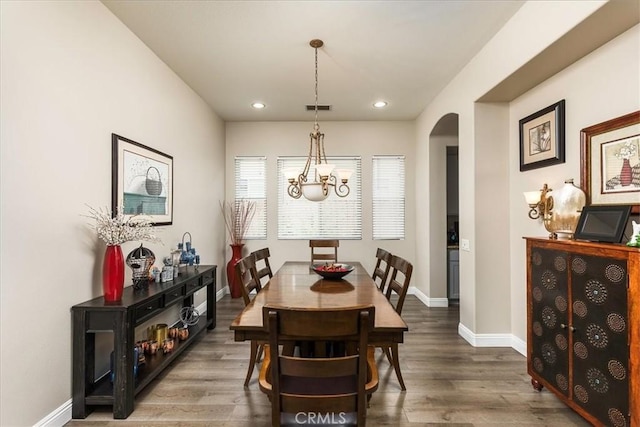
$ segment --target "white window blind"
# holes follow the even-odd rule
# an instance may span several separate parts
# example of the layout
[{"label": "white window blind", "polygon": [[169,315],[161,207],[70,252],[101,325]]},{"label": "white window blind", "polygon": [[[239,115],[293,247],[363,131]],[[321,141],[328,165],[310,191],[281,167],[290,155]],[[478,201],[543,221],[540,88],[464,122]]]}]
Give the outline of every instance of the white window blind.
[{"label": "white window blind", "polygon": [[255,202],[256,208],[255,214],[245,237],[247,239],[266,239],[267,235],[267,218],[266,181],[266,157],[235,157],[235,199],[245,199]]},{"label": "white window blind", "polygon": [[[305,239],[330,238],[358,240],[362,238],[361,168],[361,157],[328,157],[328,162],[340,169],[350,169],[354,171],[349,181],[350,194],[343,198],[337,196],[332,187],[328,198],[320,202],[311,202],[302,197],[298,199],[291,198],[286,191],[289,185],[283,173],[284,168],[294,167],[302,171],[306,161],[306,157],[279,157],[277,161],[278,185],[278,239]],[[310,180],[315,171],[312,165],[309,175]]]},{"label": "white window blind", "polygon": [[405,236],[405,156],[373,156],[372,173],[373,186],[372,197],[372,210],[373,240],[402,240]]}]

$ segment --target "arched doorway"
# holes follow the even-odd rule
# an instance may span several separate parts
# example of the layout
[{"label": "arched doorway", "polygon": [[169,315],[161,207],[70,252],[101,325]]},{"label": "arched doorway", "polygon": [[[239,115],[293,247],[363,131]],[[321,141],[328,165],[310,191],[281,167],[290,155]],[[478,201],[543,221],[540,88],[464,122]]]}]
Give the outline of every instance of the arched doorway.
[{"label": "arched doorway", "polygon": [[[429,293],[429,306],[444,307],[450,304],[449,298],[453,296],[448,285],[450,264],[451,258],[449,250],[449,230],[456,228],[458,221],[458,204],[457,187],[458,183],[457,164],[457,157],[459,142],[458,114],[450,113],[443,116],[435,125],[429,136],[429,243],[430,248]],[[451,170],[455,156],[455,173]],[[448,156],[448,152],[457,154]],[[449,172],[447,167],[449,162]]]}]

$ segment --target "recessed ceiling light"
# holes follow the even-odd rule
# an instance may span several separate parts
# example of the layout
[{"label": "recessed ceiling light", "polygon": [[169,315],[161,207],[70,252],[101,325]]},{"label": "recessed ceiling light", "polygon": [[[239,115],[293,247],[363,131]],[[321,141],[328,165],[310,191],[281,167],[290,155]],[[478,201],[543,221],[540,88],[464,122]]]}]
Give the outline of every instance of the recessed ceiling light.
[{"label": "recessed ceiling light", "polygon": [[378,101],[373,104],[373,106],[376,108],[385,108],[383,107],[387,106],[387,102],[383,101]]},{"label": "recessed ceiling light", "polygon": [[256,109],[260,109],[265,108],[266,105],[264,103],[258,102],[254,102],[252,105],[252,107]]}]

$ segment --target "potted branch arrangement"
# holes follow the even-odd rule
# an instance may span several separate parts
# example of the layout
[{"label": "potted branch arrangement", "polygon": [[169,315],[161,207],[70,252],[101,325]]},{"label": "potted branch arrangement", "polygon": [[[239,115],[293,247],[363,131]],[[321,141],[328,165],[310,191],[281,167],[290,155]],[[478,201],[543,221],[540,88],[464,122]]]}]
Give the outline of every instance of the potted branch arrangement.
[{"label": "potted branch arrangement", "polygon": [[235,272],[235,266],[242,257],[243,242],[256,210],[255,202],[244,199],[237,199],[233,202],[221,202],[220,206],[223,216],[228,234],[232,251],[232,256],[230,260],[227,264],[227,276],[230,292],[232,298],[238,298],[242,296],[241,283],[237,283]]}]

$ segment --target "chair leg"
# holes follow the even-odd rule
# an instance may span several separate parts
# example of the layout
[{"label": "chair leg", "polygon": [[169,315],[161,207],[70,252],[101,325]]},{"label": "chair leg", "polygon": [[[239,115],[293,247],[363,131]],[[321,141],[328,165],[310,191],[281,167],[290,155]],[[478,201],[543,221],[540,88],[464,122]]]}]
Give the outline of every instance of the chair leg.
[{"label": "chair leg", "polygon": [[244,387],[248,387],[249,382],[253,372],[254,367],[256,363],[256,360],[258,351],[258,347],[259,347],[256,341],[251,341],[251,347],[250,358],[247,375],[244,383]]},{"label": "chair leg", "polygon": [[262,344],[258,344],[257,354],[256,358],[256,362],[260,362],[262,358],[263,352],[263,346]]},{"label": "chair leg", "polygon": [[390,352],[390,347],[384,346],[386,347],[382,347],[382,349],[390,365],[393,365],[393,359]]},{"label": "chair leg", "polygon": [[402,376],[400,369],[399,360],[398,349],[398,345],[399,344],[395,343],[391,345],[391,350],[394,369],[402,390],[405,391],[406,389]]}]

